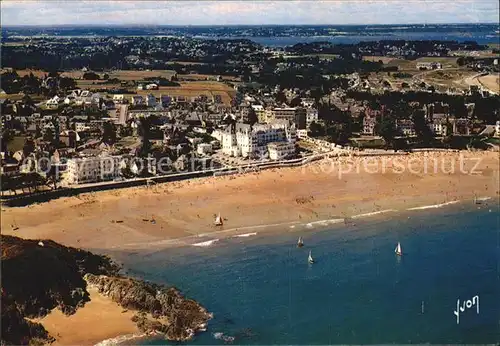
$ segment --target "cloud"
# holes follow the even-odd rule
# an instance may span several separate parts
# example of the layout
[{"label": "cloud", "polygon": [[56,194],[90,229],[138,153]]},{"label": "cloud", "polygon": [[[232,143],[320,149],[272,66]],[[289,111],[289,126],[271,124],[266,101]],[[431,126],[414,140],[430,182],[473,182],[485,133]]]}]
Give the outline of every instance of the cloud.
[{"label": "cloud", "polygon": [[379,24],[438,23],[460,23],[497,22],[499,15],[499,5],[497,0],[338,0],[322,1],[318,0],[286,1],[253,1],[249,0],[231,1],[73,1],[35,0],[25,1],[1,0],[1,21],[5,25],[108,24],[153,24],[176,25],[281,24]]}]

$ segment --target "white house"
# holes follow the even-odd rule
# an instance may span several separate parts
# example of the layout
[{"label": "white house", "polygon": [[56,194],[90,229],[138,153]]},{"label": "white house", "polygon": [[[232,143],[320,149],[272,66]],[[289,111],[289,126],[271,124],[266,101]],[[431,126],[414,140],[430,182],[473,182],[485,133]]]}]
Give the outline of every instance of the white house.
[{"label": "white house", "polygon": [[69,95],[64,99],[64,103],[67,104],[71,104],[75,103],[76,97],[73,95]]},{"label": "white house", "polygon": [[438,119],[433,119],[432,123],[430,124],[431,130],[436,136],[446,136],[447,134],[447,124],[446,119],[442,118],[436,118]]},{"label": "white house", "polygon": [[309,132],[305,129],[300,129],[296,131],[297,133],[297,138],[300,139],[306,138],[308,137],[308,133],[306,132]]},{"label": "white house", "polygon": [[496,121],[495,128],[495,132],[494,136],[496,137],[500,137],[500,121]]},{"label": "white house", "polygon": [[197,146],[197,153],[201,155],[207,154],[211,154],[213,151],[212,144],[208,143],[199,143]]},{"label": "white house", "polygon": [[316,101],[312,98],[303,98],[301,101],[302,106],[307,108],[312,107],[314,106],[315,102]]},{"label": "white house", "polygon": [[274,142],[267,145],[270,160],[279,160],[295,156],[296,152],[296,149],[295,144],[288,142]]},{"label": "white house", "polygon": [[408,136],[413,136],[416,134],[413,121],[404,119],[400,119],[402,120],[396,120],[396,126],[397,130],[401,132],[403,135]]},{"label": "white house", "polygon": [[442,67],[441,63],[437,62],[419,62],[415,65],[417,69],[426,70],[441,69]]},{"label": "white house", "polygon": [[69,184],[74,184],[91,183],[101,181],[112,180],[120,175],[120,162],[122,158],[121,156],[97,156],[93,157],[68,159],[67,164],[67,174],[66,178]]},{"label": "white house", "polygon": [[62,101],[62,99],[56,95],[50,99],[46,101],[46,104],[47,108],[58,108],[59,105]]},{"label": "white house", "polygon": [[117,94],[113,95],[113,101],[119,103],[123,103],[124,99],[124,95],[122,94]]},{"label": "white house", "polygon": [[310,125],[313,122],[318,122],[318,111],[316,108],[310,107],[306,109],[306,124],[308,129]]},{"label": "white house", "polygon": [[261,105],[253,105],[251,106],[257,117],[259,123],[266,123],[267,121],[265,110],[263,106]]},{"label": "white house", "polygon": [[289,142],[295,145],[296,141],[296,130],[295,125],[288,122],[274,122],[270,124],[255,124],[253,127],[247,124],[237,123],[233,125],[229,125],[226,129],[216,134],[217,139],[220,135],[220,140],[222,148],[222,152],[226,155],[247,157],[254,158],[266,156],[268,151],[267,144],[274,142]]},{"label": "white house", "polygon": [[90,128],[86,123],[80,122],[76,122],[75,125],[75,131],[78,132],[82,132],[90,129]]},{"label": "white house", "polygon": [[154,83],[150,83],[152,84],[147,84],[146,86],[146,90],[158,90],[159,86],[156,84]]}]

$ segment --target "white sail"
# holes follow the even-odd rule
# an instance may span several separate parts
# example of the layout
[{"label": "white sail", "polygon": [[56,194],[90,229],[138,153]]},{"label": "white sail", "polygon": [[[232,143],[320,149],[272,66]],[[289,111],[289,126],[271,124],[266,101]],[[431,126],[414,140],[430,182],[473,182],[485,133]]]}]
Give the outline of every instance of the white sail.
[{"label": "white sail", "polygon": [[214,223],[216,224],[214,225],[222,225],[223,223],[220,213],[219,213],[216,218]]},{"label": "white sail", "polygon": [[395,252],[396,254],[401,255],[402,253],[401,246],[399,242],[398,243],[398,244],[395,250]]},{"label": "white sail", "polygon": [[301,245],[303,245],[303,242],[302,237],[299,237],[298,242],[299,247]]},{"label": "white sail", "polygon": [[314,261],[312,257],[311,250],[309,253],[308,261],[311,263],[315,262]]}]

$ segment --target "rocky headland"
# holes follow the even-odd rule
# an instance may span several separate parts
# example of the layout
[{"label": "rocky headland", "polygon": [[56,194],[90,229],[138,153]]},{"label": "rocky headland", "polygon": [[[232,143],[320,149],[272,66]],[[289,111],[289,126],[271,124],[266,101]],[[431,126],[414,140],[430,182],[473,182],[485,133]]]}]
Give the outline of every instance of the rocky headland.
[{"label": "rocky headland", "polygon": [[64,246],[49,240],[27,240],[12,236],[2,235],[1,280],[2,284],[1,317],[1,345],[47,344],[55,341],[54,336],[49,334],[43,325],[32,320],[48,315],[54,309],[58,309],[69,317],[91,300],[87,289],[94,287],[104,296],[108,297],[125,309],[136,312],[132,319],[143,333],[161,333],[167,340],[178,341],[189,340],[197,331],[204,330],[211,315],[196,301],[184,298],[176,288],[169,288],[120,275],[118,266],[108,257],[94,254],[80,249]]}]

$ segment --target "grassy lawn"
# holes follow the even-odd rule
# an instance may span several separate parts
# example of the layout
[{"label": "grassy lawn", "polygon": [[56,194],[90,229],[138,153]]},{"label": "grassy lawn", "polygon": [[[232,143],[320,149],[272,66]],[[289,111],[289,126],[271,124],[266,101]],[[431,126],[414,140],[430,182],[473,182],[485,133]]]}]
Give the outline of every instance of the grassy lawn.
[{"label": "grassy lawn", "polygon": [[373,138],[351,138],[350,140],[353,144],[355,146],[361,148],[382,148],[386,145],[385,144],[384,140],[381,138],[376,138],[371,137]]},{"label": "grassy lawn", "polygon": [[8,142],[8,150],[12,152],[16,152],[17,151],[22,150],[23,147],[25,142],[25,136],[14,136],[12,140]]}]

